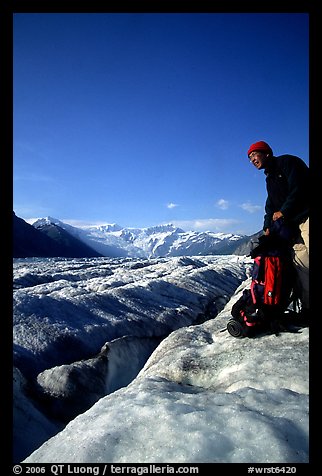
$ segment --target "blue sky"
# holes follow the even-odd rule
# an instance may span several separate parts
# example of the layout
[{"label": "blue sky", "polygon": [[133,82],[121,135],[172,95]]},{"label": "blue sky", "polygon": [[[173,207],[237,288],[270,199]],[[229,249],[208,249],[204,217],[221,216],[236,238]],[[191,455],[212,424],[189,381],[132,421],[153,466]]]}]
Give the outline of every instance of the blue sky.
[{"label": "blue sky", "polygon": [[266,195],[264,174],[249,163],[246,152],[250,144],[259,140],[267,140],[276,155],[287,153],[298,155],[309,164],[309,89],[308,14],[279,13],[137,13],[31,14],[16,13],[14,17],[14,152],[13,169],[15,214],[27,220],[50,216],[74,224],[116,223],[125,227],[143,227],[172,222],[187,230],[205,230],[252,234],[261,229]]}]

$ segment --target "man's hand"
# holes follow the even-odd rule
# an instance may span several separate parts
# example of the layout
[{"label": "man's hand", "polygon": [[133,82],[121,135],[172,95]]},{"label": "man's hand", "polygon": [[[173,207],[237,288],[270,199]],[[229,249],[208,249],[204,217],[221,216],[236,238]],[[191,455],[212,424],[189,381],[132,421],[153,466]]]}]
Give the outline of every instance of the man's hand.
[{"label": "man's hand", "polygon": [[274,221],[275,221],[283,217],[283,215],[281,211],[278,211],[274,213],[272,218],[273,220]]}]

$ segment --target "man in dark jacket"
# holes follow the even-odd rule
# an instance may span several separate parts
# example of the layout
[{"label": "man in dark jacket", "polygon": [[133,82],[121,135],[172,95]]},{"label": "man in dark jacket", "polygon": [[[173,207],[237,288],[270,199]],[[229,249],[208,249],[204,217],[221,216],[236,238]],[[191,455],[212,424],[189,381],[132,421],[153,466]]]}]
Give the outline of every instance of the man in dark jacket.
[{"label": "man in dark jacket", "polygon": [[265,141],[260,141],[251,145],[247,153],[248,156],[253,165],[259,170],[264,169],[266,179],[267,197],[265,207],[264,225],[263,227],[265,234],[269,234],[270,228],[275,220],[282,219],[292,232],[293,237],[294,263],[297,273],[299,284],[302,309],[305,313],[309,308],[309,169],[303,160],[296,156],[290,155],[283,155],[275,157],[271,148]]}]

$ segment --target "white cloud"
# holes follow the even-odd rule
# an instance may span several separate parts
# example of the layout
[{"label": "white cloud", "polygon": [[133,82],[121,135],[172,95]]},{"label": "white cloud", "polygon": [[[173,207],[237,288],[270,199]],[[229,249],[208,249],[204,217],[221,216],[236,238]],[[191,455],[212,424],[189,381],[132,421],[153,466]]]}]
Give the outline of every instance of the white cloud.
[{"label": "white cloud", "polygon": [[93,226],[100,226],[111,225],[111,223],[107,223],[106,221],[97,221],[93,220],[89,221],[84,220],[72,219],[62,219],[61,221],[72,226],[79,228],[85,228]]},{"label": "white cloud", "polygon": [[14,174],[13,179],[15,181],[23,181],[42,182],[54,182],[54,178],[48,175],[31,172],[28,173],[22,174]]},{"label": "white cloud", "polygon": [[255,205],[249,202],[245,202],[240,205],[239,206],[244,210],[250,213],[254,213],[260,210],[262,210],[262,206],[258,205]]},{"label": "white cloud", "polygon": [[229,206],[229,202],[226,200],[222,198],[220,199],[216,202],[216,206],[221,209],[224,210],[226,210]]},{"label": "white cloud", "polygon": [[174,225],[185,230],[190,231],[190,230],[195,231],[210,231],[217,232],[228,231],[230,232],[233,225],[236,225],[240,223],[238,220],[229,218],[225,219],[218,219],[210,218],[208,219],[203,219],[187,220],[177,221],[173,222]]},{"label": "white cloud", "polygon": [[167,204],[167,208],[172,209],[177,207],[180,205],[171,202]]}]

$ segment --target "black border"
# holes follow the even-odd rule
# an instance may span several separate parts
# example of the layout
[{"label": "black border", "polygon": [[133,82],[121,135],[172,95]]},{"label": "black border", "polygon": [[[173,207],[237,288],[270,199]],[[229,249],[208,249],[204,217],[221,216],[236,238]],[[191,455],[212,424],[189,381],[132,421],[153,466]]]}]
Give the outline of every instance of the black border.
[{"label": "black border", "polygon": [[[322,280],[319,273],[320,247],[322,243],[319,239],[319,225],[321,218],[319,188],[315,184],[314,178],[322,176],[320,169],[322,159],[318,144],[319,83],[319,45],[318,33],[321,29],[321,13],[318,1],[285,2],[259,1],[241,1],[233,3],[228,1],[194,2],[194,5],[183,2],[167,2],[157,1],[143,2],[125,1],[116,3],[93,0],[86,2],[68,0],[22,1],[1,2],[0,21],[0,49],[1,53],[0,76],[1,111],[3,116],[1,128],[3,140],[0,178],[2,235],[5,251],[1,267],[4,278],[1,285],[2,303],[2,323],[5,327],[0,346],[6,363],[3,369],[5,403],[1,407],[0,420],[7,422],[2,427],[2,459],[5,464],[7,459],[11,475],[12,433],[12,356],[12,302],[12,224],[13,196],[12,179],[13,135],[13,60],[12,56],[13,46],[13,14],[18,13],[182,13],[308,13],[310,24],[310,166],[312,181],[311,216],[310,221],[311,237],[310,241],[311,253],[310,277],[312,320],[310,330],[310,463],[303,465],[291,465],[297,467],[297,474],[314,474],[315,464],[319,463],[319,428],[317,424],[319,401],[319,366],[315,362],[321,362],[321,356],[317,354],[320,344],[321,328],[319,299]],[[215,468],[232,471],[236,474],[246,474],[249,465],[244,463],[228,465],[223,463]],[[193,466],[200,466],[200,474],[210,470],[213,465],[203,464]],[[263,464],[257,466],[268,467],[275,466]]]}]

